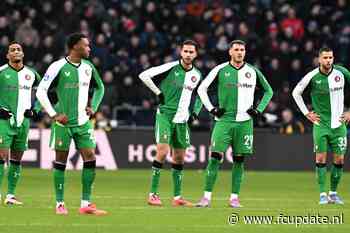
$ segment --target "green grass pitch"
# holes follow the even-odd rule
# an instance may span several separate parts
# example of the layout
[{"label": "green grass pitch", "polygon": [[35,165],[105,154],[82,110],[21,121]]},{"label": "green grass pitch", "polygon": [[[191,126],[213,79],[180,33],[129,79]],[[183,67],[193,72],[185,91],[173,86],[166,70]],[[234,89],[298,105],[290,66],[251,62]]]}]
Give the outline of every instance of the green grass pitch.
[{"label": "green grass pitch", "polygon": [[[226,232],[306,232],[310,233],[333,232],[350,232],[350,212],[349,207],[350,195],[349,191],[350,173],[345,173],[338,191],[345,200],[345,206],[331,205],[319,206],[315,172],[260,172],[248,171],[245,175],[241,192],[241,204],[245,206],[240,209],[232,209],[227,206],[231,187],[231,171],[220,171],[213,195],[212,207],[208,209],[188,208],[173,208],[170,204],[172,193],[172,183],[170,170],[164,170],[161,175],[160,192],[164,207],[151,207],[146,205],[146,198],[148,194],[151,170],[130,170],[108,171],[98,170],[94,190],[94,202],[101,208],[109,212],[108,216],[82,216],[77,213],[80,202],[80,171],[70,171],[66,173],[65,201],[69,211],[69,216],[55,216],[54,211],[54,199],[52,181],[52,175],[50,171],[24,168],[22,172],[22,178],[17,190],[18,197],[24,202],[24,207],[8,207],[0,205],[0,233],[36,232],[60,233],[69,232],[79,233],[108,232],[139,233],[156,232],[164,233],[173,232],[194,232],[203,233]],[[297,226],[293,224],[284,225],[276,224],[244,224],[243,216],[260,215],[277,217],[281,214],[292,216],[314,214],[325,216],[342,215],[344,223],[334,225],[322,224],[312,224]],[[185,197],[194,202],[198,201],[202,194],[203,180],[203,171],[185,170],[183,193]],[[239,222],[235,225],[230,225],[227,220],[233,212],[240,216]],[[6,190],[6,175],[1,188],[3,195]]]}]

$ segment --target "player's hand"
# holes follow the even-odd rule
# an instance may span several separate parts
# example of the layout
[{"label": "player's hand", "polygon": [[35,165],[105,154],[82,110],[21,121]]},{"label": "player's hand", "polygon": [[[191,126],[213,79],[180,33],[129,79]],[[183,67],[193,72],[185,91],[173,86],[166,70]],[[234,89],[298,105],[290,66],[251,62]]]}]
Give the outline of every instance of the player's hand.
[{"label": "player's hand", "polygon": [[350,121],[350,112],[345,112],[341,115],[340,122],[342,122],[348,124]]},{"label": "player's hand", "polygon": [[164,103],[164,95],[165,94],[161,93],[157,95],[157,99],[158,105],[163,105]]},{"label": "player's hand", "polygon": [[314,124],[319,125],[320,120],[320,116],[316,113],[313,111],[312,111],[307,114],[306,115],[307,119],[309,120]]},{"label": "player's hand", "polygon": [[91,107],[86,107],[86,109],[85,110],[88,116],[92,117],[95,113],[92,109]]},{"label": "player's hand", "polygon": [[54,116],[54,120],[64,125],[68,122],[68,117],[64,114],[58,114]]},{"label": "player's hand", "polygon": [[196,113],[192,113],[191,116],[190,116],[188,121],[190,125],[198,125],[199,123],[199,118],[197,114]]},{"label": "player's hand", "polygon": [[24,116],[24,117],[29,118],[35,120],[39,118],[39,115],[35,110],[31,109],[27,109],[26,111],[25,109]]},{"label": "player's hand", "polygon": [[12,117],[13,115],[11,112],[4,108],[0,108],[0,119],[6,119],[6,120]]},{"label": "player's hand", "polygon": [[209,112],[214,116],[219,118],[225,113],[225,109],[223,108],[215,107]]},{"label": "player's hand", "polygon": [[254,108],[251,108],[246,111],[252,118],[253,118],[257,117],[261,114],[258,110]]}]

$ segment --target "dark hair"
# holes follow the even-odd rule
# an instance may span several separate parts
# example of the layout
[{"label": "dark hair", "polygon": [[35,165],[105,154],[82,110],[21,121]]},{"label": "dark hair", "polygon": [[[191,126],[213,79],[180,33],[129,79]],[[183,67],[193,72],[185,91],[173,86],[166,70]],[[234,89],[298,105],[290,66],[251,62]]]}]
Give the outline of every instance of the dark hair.
[{"label": "dark hair", "polygon": [[66,44],[69,50],[73,48],[75,44],[76,45],[82,38],[86,38],[88,37],[81,33],[72,33],[74,34],[70,34],[67,38]]},{"label": "dark hair", "polygon": [[247,44],[242,40],[234,40],[230,42],[229,47],[229,48],[233,48],[231,47],[235,44],[243,45],[244,46]]},{"label": "dark hair", "polygon": [[8,46],[8,50],[10,46],[14,44],[17,44],[21,46],[22,48],[22,46],[19,42],[15,41],[13,41],[9,43]]},{"label": "dark hair", "polygon": [[181,47],[182,49],[184,46],[185,45],[191,45],[195,47],[195,48],[197,52],[199,45],[198,47],[198,43],[193,40],[186,40],[182,42]]},{"label": "dark hair", "polygon": [[322,52],[333,52],[333,50],[329,47],[323,47],[321,48],[320,48],[318,53],[320,56]]}]

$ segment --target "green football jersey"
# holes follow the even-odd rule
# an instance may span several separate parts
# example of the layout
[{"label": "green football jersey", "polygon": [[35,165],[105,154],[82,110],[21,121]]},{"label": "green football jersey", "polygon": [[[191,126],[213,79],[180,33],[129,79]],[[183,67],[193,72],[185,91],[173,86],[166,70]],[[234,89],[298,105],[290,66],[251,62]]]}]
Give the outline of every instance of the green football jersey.
[{"label": "green football jersey", "polygon": [[309,113],[309,112],[302,98],[302,94],[304,90],[309,85],[311,89],[311,99],[313,111],[320,115],[320,125],[333,128],[337,128],[343,124],[339,121],[344,110],[344,90],[345,80],[350,81],[350,73],[347,69],[343,67],[338,65],[333,65],[332,69],[328,75],[321,72],[319,67],[314,69],[305,75],[301,80],[296,86],[293,91],[293,96],[297,104],[301,111],[305,115]]},{"label": "green football jersey", "polygon": [[245,63],[238,69],[233,66],[228,62],[225,62],[213,68],[208,75],[203,81],[198,89],[198,93],[204,106],[210,111],[214,108],[210,100],[207,92],[208,88],[214,81],[217,82],[217,89],[218,103],[219,107],[225,109],[224,115],[216,120],[225,121],[233,121],[242,122],[251,119],[250,115],[246,111],[253,106],[254,100],[254,95],[257,81],[260,83],[264,90],[264,95],[257,108],[258,112],[263,112],[268,103],[273,96],[273,92],[271,87],[262,73],[255,67],[247,63]]},{"label": "green football jersey", "polygon": [[[150,68],[146,70],[139,75],[140,79],[156,94],[163,93],[165,103],[159,106],[159,111],[167,115],[175,123],[186,123],[190,115],[189,109],[191,102],[192,94],[199,84],[201,79],[201,74],[199,70],[193,66],[190,70],[185,70],[179,61],[175,61],[173,62],[167,63],[160,66]],[[202,104],[199,98],[196,98],[193,111],[198,115],[202,107]]]},{"label": "green football jersey", "polygon": [[10,123],[19,127],[22,123],[24,119],[24,114],[25,110],[32,108],[32,90],[33,86],[39,84],[40,78],[37,72],[33,69],[26,66],[19,70],[18,71],[12,67],[8,63],[0,67],[0,107],[6,109],[11,112],[14,116],[10,119]]},{"label": "green football jersey", "polygon": [[[80,64],[74,64],[69,62],[67,58],[63,58],[50,65],[38,87],[37,97],[43,107],[51,117],[55,116],[58,112],[67,115],[68,119],[67,126],[78,126],[82,125],[88,121],[89,117],[86,112],[86,107],[88,106],[89,94],[89,90],[91,83],[95,83],[94,88],[95,88],[91,103],[91,107],[95,113],[96,112],[104,94],[104,85],[95,67],[89,61],[82,59]],[[55,88],[58,100],[58,103],[53,107],[48,97],[48,92],[49,88]]]}]

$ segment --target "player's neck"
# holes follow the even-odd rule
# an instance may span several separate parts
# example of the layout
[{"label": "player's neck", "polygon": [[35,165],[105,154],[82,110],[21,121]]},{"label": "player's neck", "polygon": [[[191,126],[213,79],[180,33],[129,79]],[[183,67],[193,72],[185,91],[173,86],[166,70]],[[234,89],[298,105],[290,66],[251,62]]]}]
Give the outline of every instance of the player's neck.
[{"label": "player's neck", "polygon": [[185,64],[181,58],[180,62],[182,67],[187,71],[191,69],[193,65],[192,63],[190,64]]},{"label": "player's neck", "polygon": [[9,65],[14,69],[17,70],[17,71],[22,69],[24,65],[23,66],[23,62],[13,62],[9,61]]},{"label": "player's neck", "polygon": [[81,57],[77,56],[73,54],[69,54],[67,57],[68,61],[71,61],[69,62],[77,64],[81,63]]},{"label": "player's neck", "polygon": [[237,69],[241,68],[244,64],[244,61],[237,62],[232,60],[231,59],[230,64]]},{"label": "player's neck", "polygon": [[333,67],[332,65],[329,69],[325,68],[327,67],[321,66],[319,68],[322,73],[327,75],[332,71],[332,67]]}]

